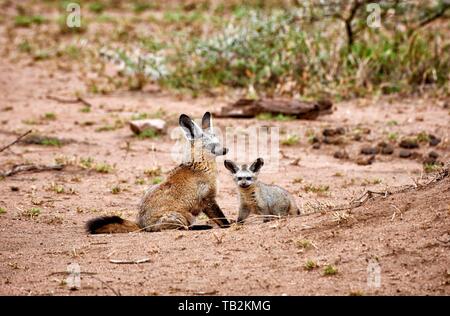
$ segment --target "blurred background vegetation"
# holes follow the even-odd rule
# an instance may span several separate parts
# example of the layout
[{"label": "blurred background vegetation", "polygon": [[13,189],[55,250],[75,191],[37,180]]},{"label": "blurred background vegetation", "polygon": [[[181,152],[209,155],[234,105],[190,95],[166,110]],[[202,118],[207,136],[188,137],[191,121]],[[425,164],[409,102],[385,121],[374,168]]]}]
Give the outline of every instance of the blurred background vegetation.
[{"label": "blurred background vegetation", "polygon": [[[356,0],[314,0],[298,1],[278,0],[217,1],[213,0],[183,1],[131,1],[109,0],[83,1],[22,1],[0,0],[0,22],[4,27],[5,45],[0,49],[3,54],[12,58],[30,58],[32,62],[56,62],[59,68],[79,72],[92,93],[106,93],[117,90],[140,90],[151,84],[185,93],[214,95],[235,92],[249,96],[288,96],[308,99],[326,96],[343,99],[379,94],[401,94],[416,95],[427,94],[448,96],[450,92],[450,0],[409,1],[391,0],[382,1]],[[68,3],[78,2],[81,7],[81,28],[69,28],[66,24]],[[380,7],[380,27],[369,27],[367,23],[374,20],[367,8],[368,3],[378,3]],[[115,71],[110,71],[111,63],[115,64]]]}]

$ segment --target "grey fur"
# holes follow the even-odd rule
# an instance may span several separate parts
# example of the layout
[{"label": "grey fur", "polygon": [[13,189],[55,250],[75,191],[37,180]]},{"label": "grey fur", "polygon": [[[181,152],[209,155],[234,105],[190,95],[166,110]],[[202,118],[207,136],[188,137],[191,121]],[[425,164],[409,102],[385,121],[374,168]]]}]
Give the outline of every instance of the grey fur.
[{"label": "grey fur", "polygon": [[240,204],[238,222],[244,222],[247,217],[251,214],[263,215],[267,216],[263,221],[268,221],[274,216],[299,215],[300,211],[296,204],[295,200],[289,192],[279,186],[266,184],[257,180],[259,172],[264,163],[263,158],[259,158],[249,167],[244,164],[240,168],[233,162],[229,160],[224,160],[224,165],[232,174],[234,180],[238,186],[239,192],[239,200]]}]

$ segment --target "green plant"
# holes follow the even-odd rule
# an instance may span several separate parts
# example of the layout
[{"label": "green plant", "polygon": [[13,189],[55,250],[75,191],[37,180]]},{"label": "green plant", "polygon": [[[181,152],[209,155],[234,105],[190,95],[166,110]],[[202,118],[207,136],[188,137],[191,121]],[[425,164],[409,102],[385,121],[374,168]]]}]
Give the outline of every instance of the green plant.
[{"label": "green plant", "polygon": [[23,215],[30,218],[34,218],[40,215],[41,211],[39,208],[33,207],[32,208],[23,212]]},{"label": "green plant", "polygon": [[40,142],[39,144],[45,146],[54,146],[58,147],[62,146],[62,144],[60,140],[56,138],[52,138],[48,137],[49,138],[43,138]]},{"label": "green plant", "polygon": [[112,187],[111,192],[113,194],[119,194],[121,191],[121,187],[118,185],[116,185]]},{"label": "green plant", "polygon": [[152,184],[155,185],[161,183],[163,179],[160,177],[154,177],[152,180]]},{"label": "green plant", "polygon": [[80,158],[80,160],[79,164],[82,168],[87,169],[91,169],[93,165],[94,161],[94,159],[90,157],[86,158]]},{"label": "green plant", "polygon": [[325,276],[329,276],[336,275],[338,273],[338,269],[335,267],[331,265],[327,265],[326,267],[325,265],[324,271],[325,272],[323,272]]},{"label": "green plant", "polygon": [[6,209],[5,209],[2,207],[0,207],[0,214],[5,214],[6,213]]},{"label": "green plant", "polygon": [[56,120],[56,114],[52,112],[48,112],[43,115],[43,119],[48,120]]},{"label": "green plant", "polygon": [[434,163],[425,163],[423,166],[424,171],[427,173],[431,173],[436,172],[442,170],[442,165]]},{"label": "green plant", "polygon": [[113,171],[114,169],[113,167],[106,163],[100,163],[95,165],[95,171],[99,173],[109,173]]},{"label": "green plant", "polygon": [[103,12],[105,8],[104,4],[100,2],[93,2],[89,4],[89,10],[94,13],[99,14]]},{"label": "green plant", "polygon": [[29,15],[19,15],[15,17],[15,25],[19,27],[29,27],[34,24],[41,24],[45,22],[46,22],[45,18],[39,15],[27,16]]},{"label": "green plant", "polygon": [[318,267],[317,263],[315,261],[311,260],[307,260],[304,266],[304,268],[305,270],[310,271]]},{"label": "green plant", "polygon": [[139,134],[137,136],[138,138],[143,139],[150,138],[154,138],[158,137],[158,133],[153,129],[150,128],[143,131]]},{"label": "green plant", "polygon": [[304,191],[308,193],[308,192],[312,192],[318,194],[324,194],[329,191],[329,185],[317,185],[308,184],[303,187]]},{"label": "green plant", "polygon": [[388,140],[393,142],[397,141],[398,137],[398,133],[394,132],[389,132],[388,135]]},{"label": "green plant", "polygon": [[289,146],[297,145],[299,143],[299,139],[300,140],[298,135],[292,134],[294,135],[289,135],[284,139],[281,142],[282,145]]}]

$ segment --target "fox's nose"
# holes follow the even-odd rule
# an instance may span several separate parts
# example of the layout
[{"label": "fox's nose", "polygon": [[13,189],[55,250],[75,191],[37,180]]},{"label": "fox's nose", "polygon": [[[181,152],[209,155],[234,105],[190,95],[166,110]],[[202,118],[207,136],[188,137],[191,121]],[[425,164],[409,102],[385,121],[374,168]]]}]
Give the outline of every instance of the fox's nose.
[{"label": "fox's nose", "polygon": [[213,153],[218,156],[225,155],[227,154],[228,150],[228,148],[218,148],[216,145],[213,149]]}]

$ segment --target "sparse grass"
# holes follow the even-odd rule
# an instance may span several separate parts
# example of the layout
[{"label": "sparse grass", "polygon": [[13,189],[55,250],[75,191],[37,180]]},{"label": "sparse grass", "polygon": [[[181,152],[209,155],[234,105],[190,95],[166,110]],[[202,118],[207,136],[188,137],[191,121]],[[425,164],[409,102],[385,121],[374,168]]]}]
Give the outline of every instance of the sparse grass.
[{"label": "sparse grass", "polygon": [[160,166],[144,170],[144,174],[149,177],[157,177],[161,176],[162,172],[162,170]]},{"label": "sparse grass", "polygon": [[3,207],[0,207],[0,215],[3,214],[7,213],[6,212],[6,208],[5,210]]},{"label": "sparse grass", "polygon": [[280,114],[275,115],[271,113],[261,113],[256,116],[256,117],[258,120],[269,121],[291,121],[296,119],[296,117],[283,114],[280,113]]},{"label": "sparse grass", "polygon": [[326,276],[332,276],[337,274],[338,273],[338,269],[335,267],[331,265],[328,265],[324,267],[323,275],[324,274]]},{"label": "sparse grass", "polygon": [[303,187],[304,191],[308,193],[308,192],[317,193],[315,194],[325,195],[329,190],[329,185],[316,185],[308,184]]},{"label": "sparse grass", "polygon": [[38,217],[40,215],[41,211],[39,208],[33,207],[29,209],[24,211],[22,214],[23,216],[28,217],[32,219]]},{"label": "sparse grass", "polygon": [[138,178],[135,180],[135,184],[140,185],[144,185],[145,183],[145,179],[143,178]]},{"label": "sparse grass", "polygon": [[94,163],[94,159],[90,157],[86,157],[88,158],[80,158],[80,160],[79,165],[84,169],[90,169],[92,168]]},{"label": "sparse grass", "polygon": [[16,16],[14,21],[16,26],[19,27],[29,27],[33,25],[34,24],[42,24],[47,21],[45,19],[45,18],[39,15],[27,16],[29,15],[19,15],[17,16]]},{"label": "sparse grass", "polygon": [[422,143],[428,143],[430,139],[428,133],[421,131],[423,132],[418,133],[415,138],[416,138],[417,142]]},{"label": "sparse grass", "polygon": [[154,177],[151,181],[152,184],[155,185],[161,183],[163,181],[162,177]]},{"label": "sparse grass", "polygon": [[394,142],[398,140],[398,133],[394,132],[389,132],[388,135],[388,140],[392,142]]},{"label": "sparse grass", "polygon": [[141,133],[135,136],[139,138],[140,139],[151,139],[156,138],[158,137],[158,133],[153,129],[149,128],[151,129],[147,129],[141,132]]},{"label": "sparse grass", "polygon": [[332,175],[335,177],[343,177],[343,174],[341,172],[337,172]]},{"label": "sparse grass", "polygon": [[88,7],[90,11],[94,13],[99,14],[103,12],[105,8],[105,5],[101,2],[98,1],[90,3]]},{"label": "sparse grass", "polygon": [[293,146],[298,144],[300,140],[299,136],[295,134],[291,134],[293,135],[288,135],[286,138],[281,141],[281,144],[287,146]]},{"label": "sparse grass", "polygon": [[296,247],[303,250],[307,250],[312,248],[313,246],[311,241],[306,239],[298,239],[300,240],[296,240],[295,243]]},{"label": "sparse grass", "polygon": [[91,107],[87,106],[85,106],[81,108],[80,111],[82,113],[90,113],[91,111]]},{"label": "sparse grass", "polygon": [[382,179],[376,178],[374,179],[364,179],[361,184],[363,186],[373,185],[377,185],[382,183]]},{"label": "sparse grass", "polygon": [[56,118],[57,118],[55,113],[52,112],[49,112],[45,113],[42,117],[43,119],[48,120],[56,120]]},{"label": "sparse grass", "polygon": [[118,185],[116,185],[111,188],[111,193],[114,194],[118,194],[122,191],[120,186]]},{"label": "sparse grass", "polygon": [[59,139],[55,138],[50,138],[50,137],[48,138],[43,138],[38,144],[45,146],[50,146],[61,147],[62,145],[61,141]]},{"label": "sparse grass", "polygon": [[103,173],[105,174],[110,173],[115,169],[112,166],[106,163],[99,163],[95,165],[95,171],[99,173]]},{"label": "sparse grass", "polygon": [[303,183],[304,179],[300,177],[296,177],[298,178],[294,178],[292,181],[293,184],[299,184]]},{"label": "sparse grass", "polygon": [[442,170],[442,165],[434,163],[425,163],[423,167],[425,173],[431,173],[436,172]]},{"label": "sparse grass", "polygon": [[310,271],[318,267],[317,263],[315,261],[308,259],[310,260],[307,260],[304,266],[304,269],[308,271]]},{"label": "sparse grass", "polygon": [[395,120],[391,120],[387,122],[387,126],[397,126],[398,124],[399,123]]}]

